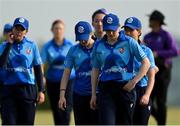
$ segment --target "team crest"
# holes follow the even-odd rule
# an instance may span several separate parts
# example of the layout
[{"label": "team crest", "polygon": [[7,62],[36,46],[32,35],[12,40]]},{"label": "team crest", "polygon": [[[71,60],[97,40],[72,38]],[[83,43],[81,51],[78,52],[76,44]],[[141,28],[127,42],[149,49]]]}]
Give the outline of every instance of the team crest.
[{"label": "team crest", "polygon": [[79,34],[80,33],[84,33],[84,27],[83,26],[79,26],[78,29]]},{"label": "team crest", "polygon": [[30,49],[26,49],[26,54],[30,54],[31,52],[31,50]]},{"label": "team crest", "polygon": [[132,23],[133,22],[133,18],[128,18],[127,22],[130,23]]},{"label": "team crest", "polygon": [[107,18],[107,23],[110,24],[114,23],[113,22],[113,19],[110,17]]},{"label": "team crest", "polygon": [[25,21],[25,19],[24,18],[20,18],[19,21],[19,22],[24,23]]},{"label": "team crest", "polygon": [[120,48],[119,51],[120,53],[124,53],[125,49],[124,48]]}]

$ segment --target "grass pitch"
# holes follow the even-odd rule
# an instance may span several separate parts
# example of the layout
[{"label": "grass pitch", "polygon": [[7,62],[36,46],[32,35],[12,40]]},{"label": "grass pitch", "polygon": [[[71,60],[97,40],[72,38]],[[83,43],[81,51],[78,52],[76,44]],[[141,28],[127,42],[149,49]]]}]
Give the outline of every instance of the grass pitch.
[{"label": "grass pitch", "polygon": [[[35,123],[37,125],[51,125],[55,124],[53,122],[52,114],[50,110],[38,110],[36,114],[36,118]],[[170,107],[168,108],[167,119],[167,125],[180,125],[180,107]],[[152,125],[156,125],[156,123],[153,117],[150,117],[149,124]],[[73,125],[74,125],[74,123],[73,112],[71,115],[71,120],[70,124]]]}]

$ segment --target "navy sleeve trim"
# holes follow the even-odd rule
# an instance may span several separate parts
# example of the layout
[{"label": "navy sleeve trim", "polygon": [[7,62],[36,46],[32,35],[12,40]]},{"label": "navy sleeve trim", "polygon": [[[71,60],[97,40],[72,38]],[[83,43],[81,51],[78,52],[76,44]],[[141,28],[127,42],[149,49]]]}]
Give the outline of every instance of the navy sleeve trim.
[{"label": "navy sleeve trim", "polygon": [[44,92],[45,90],[45,86],[43,82],[43,75],[41,65],[38,65],[34,66],[34,68],[35,76],[38,88],[39,93],[40,92]]},{"label": "navy sleeve trim", "polygon": [[0,67],[3,67],[7,62],[10,50],[12,48],[12,44],[11,43],[7,43],[5,48],[1,56],[0,57]]}]

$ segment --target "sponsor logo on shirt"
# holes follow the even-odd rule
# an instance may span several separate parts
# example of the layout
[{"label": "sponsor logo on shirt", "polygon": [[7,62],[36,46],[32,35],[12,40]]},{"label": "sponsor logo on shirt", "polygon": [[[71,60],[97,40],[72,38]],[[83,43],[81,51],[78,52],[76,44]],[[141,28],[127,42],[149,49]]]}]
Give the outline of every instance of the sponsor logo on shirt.
[{"label": "sponsor logo on shirt", "polygon": [[126,67],[124,68],[119,67],[115,66],[114,66],[109,69],[105,70],[105,73],[111,73],[112,72],[117,73],[118,72],[122,73],[127,72],[127,68]]},{"label": "sponsor logo on shirt", "polygon": [[79,77],[86,76],[91,76],[91,71],[87,71],[89,72],[79,72],[78,76],[79,74]]}]

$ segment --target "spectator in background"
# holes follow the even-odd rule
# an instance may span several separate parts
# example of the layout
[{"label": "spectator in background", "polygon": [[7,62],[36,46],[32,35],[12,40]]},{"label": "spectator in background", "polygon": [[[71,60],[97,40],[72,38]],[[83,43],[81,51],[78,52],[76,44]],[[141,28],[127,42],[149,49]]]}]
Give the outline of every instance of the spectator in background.
[{"label": "spectator in background", "polygon": [[60,90],[60,82],[63,74],[64,68],[64,61],[68,51],[72,45],[73,42],[65,38],[64,33],[65,29],[65,25],[63,21],[58,19],[59,20],[56,20],[52,23],[51,30],[53,34],[53,38],[46,43],[43,47],[42,49],[41,56],[43,61],[46,81],[47,87],[47,94],[48,94],[51,107],[53,115],[53,117],[55,125],[69,125],[70,119],[70,115],[72,108],[72,89],[73,77],[73,73],[71,76],[69,82],[68,80],[68,85],[66,95],[67,103],[68,103],[65,111],[59,109],[58,105]]},{"label": "spectator in background", "polygon": [[152,94],[152,114],[155,118],[159,126],[160,125],[164,125],[166,124],[167,110],[166,104],[167,98],[167,93],[169,84],[171,79],[172,59],[174,57],[178,55],[178,52],[176,47],[176,43],[174,37],[167,31],[162,28],[163,25],[166,25],[164,21],[165,17],[160,11],[156,10],[152,12],[149,17],[149,27],[150,27],[152,31],[144,36],[144,41],[148,47],[152,49],[155,59],[155,63],[159,69],[159,71],[156,75],[154,88]]}]

